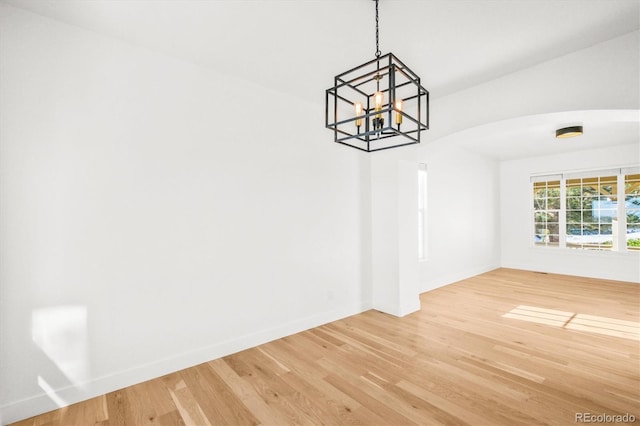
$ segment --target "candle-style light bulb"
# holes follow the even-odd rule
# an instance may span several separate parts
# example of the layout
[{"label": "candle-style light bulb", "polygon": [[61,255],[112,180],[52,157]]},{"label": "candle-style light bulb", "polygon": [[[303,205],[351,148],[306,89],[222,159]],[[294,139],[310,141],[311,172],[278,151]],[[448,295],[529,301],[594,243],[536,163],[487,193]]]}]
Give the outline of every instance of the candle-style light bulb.
[{"label": "candle-style light bulb", "polygon": [[383,93],[379,91],[374,94],[374,105],[375,111],[379,111],[382,109],[383,99]]},{"label": "candle-style light bulb", "polygon": [[[354,103],[355,113],[356,117],[361,117],[363,114],[363,106],[361,102],[356,102]],[[362,118],[357,118],[355,121],[355,125],[359,128],[362,124]]]},{"label": "candle-style light bulb", "polygon": [[401,100],[396,100],[395,103],[395,111],[396,109],[395,120],[396,124],[399,125],[403,122],[403,116],[401,113],[403,110],[403,101]]},{"label": "candle-style light bulb", "polygon": [[383,92],[378,91],[373,94],[374,100],[374,111],[378,112],[372,120],[374,129],[379,130],[384,126],[384,119],[381,112],[383,103]]}]

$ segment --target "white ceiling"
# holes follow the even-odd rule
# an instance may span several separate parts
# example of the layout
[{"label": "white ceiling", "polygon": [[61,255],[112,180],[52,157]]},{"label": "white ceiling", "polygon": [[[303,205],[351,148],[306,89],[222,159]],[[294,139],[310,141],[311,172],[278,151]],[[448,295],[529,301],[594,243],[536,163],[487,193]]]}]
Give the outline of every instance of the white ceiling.
[{"label": "white ceiling", "polygon": [[[80,27],[125,40],[221,71],[232,72],[269,87],[314,100],[323,99],[323,89],[332,85],[332,76],[372,58],[375,52],[374,2],[369,0],[92,0],[2,0],[9,4]],[[392,51],[420,76],[423,84],[435,98],[627,33],[640,28],[640,0],[380,0],[380,46],[383,53]]]},{"label": "white ceiling", "polygon": [[[222,72],[232,73],[265,86],[316,102],[324,102],[324,89],[332,85],[334,75],[373,58],[375,51],[374,2],[368,0],[9,0],[0,1],[80,27],[174,56]],[[640,28],[640,0],[380,0],[380,46],[382,53],[392,51],[422,78],[422,84],[437,98],[630,32]],[[496,150],[495,138],[483,145],[486,153],[508,157],[525,155]],[[626,128],[623,138],[638,137],[638,129]],[[535,122],[527,137],[537,137]],[[477,142],[471,149],[481,149]]]},{"label": "white ceiling", "polygon": [[[492,123],[458,132],[446,137],[446,143],[454,143],[474,152],[501,160],[544,156],[589,149],[603,148],[634,143],[640,144],[640,116],[637,110],[590,110],[588,111],[570,111],[528,116]],[[575,125],[582,125],[585,133],[578,137],[558,140],[555,136],[555,129]],[[638,162],[639,159],[628,158],[629,163]]]}]

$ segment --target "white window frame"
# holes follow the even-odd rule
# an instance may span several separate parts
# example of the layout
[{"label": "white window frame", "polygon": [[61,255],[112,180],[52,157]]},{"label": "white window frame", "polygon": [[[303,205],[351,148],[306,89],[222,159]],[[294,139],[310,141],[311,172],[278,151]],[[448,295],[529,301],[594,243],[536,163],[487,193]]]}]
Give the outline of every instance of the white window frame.
[{"label": "white window frame", "polygon": [[427,165],[423,163],[419,163],[417,176],[418,180],[418,251],[418,260],[422,262],[428,260],[428,231],[427,186],[428,182]]},{"label": "white window frame", "polygon": [[639,253],[639,250],[627,250],[627,234],[625,180],[626,175],[640,173],[640,165],[613,168],[542,174],[535,174],[530,176],[530,195],[529,199],[530,207],[530,228],[529,237],[534,236],[536,232],[535,225],[535,209],[532,202],[535,196],[534,183],[538,182],[560,180],[560,208],[558,221],[559,225],[559,244],[555,246],[549,246],[537,245],[530,237],[530,246],[541,249],[567,249],[566,194],[566,181],[570,179],[592,177],[617,176],[617,203],[616,224],[612,223],[612,233],[613,245],[611,249],[600,250],[596,249],[572,248],[570,250],[590,252],[604,252]]}]

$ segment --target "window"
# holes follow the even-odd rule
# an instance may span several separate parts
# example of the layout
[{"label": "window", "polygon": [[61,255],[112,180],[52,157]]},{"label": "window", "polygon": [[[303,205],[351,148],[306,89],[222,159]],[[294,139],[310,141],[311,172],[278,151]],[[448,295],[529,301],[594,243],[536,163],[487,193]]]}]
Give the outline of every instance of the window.
[{"label": "window", "polygon": [[427,259],[427,182],[427,173],[426,164],[418,164],[418,257],[421,262]]},{"label": "window", "polygon": [[553,180],[551,181],[534,182],[534,212],[535,234],[534,241],[536,245],[553,246],[558,246],[559,242],[559,222],[561,203],[560,184],[560,180]]},{"label": "window", "polygon": [[597,249],[604,249],[611,250],[613,246],[613,226],[617,226],[617,176],[579,178],[566,180],[566,246],[570,248]]},{"label": "window", "polygon": [[533,238],[535,246],[541,246],[591,250],[640,251],[640,167],[600,171],[569,173],[532,177],[533,193]]},{"label": "window", "polygon": [[627,242],[627,250],[640,251],[640,174],[627,174],[624,179],[625,185],[625,200],[626,216]]}]

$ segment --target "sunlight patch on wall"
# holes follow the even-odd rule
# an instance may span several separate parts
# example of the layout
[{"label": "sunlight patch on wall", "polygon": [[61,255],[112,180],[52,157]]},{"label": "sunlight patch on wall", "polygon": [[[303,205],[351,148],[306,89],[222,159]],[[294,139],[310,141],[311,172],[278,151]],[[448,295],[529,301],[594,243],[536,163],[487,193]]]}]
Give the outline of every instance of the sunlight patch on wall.
[{"label": "sunlight patch on wall", "polygon": [[[83,306],[57,306],[33,310],[32,315],[32,339],[66,377],[73,384],[81,384],[89,379],[89,364],[87,318],[87,309]],[[45,378],[39,378],[39,384],[46,384]]]},{"label": "sunlight patch on wall", "polygon": [[63,407],[68,405],[68,403],[58,395],[52,387],[47,381],[41,377],[43,376],[38,376],[37,382],[40,387],[52,400],[58,407]]},{"label": "sunlight patch on wall", "polygon": [[581,331],[635,340],[640,340],[640,322],[622,320],[611,318],[556,310],[532,306],[520,305],[503,315],[501,317],[526,321],[573,330]]}]

